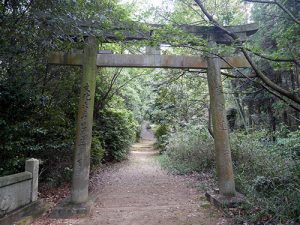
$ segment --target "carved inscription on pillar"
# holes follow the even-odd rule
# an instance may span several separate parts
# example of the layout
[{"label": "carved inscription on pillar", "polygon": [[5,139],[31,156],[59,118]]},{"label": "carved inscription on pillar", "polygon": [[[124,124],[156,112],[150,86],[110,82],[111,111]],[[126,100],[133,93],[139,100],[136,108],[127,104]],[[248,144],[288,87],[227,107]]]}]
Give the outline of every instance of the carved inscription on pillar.
[{"label": "carved inscription on pillar", "polygon": [[75,154],[73,176],[72,187],[71,194],[72,192],[71,201],[74,203],[82,203],[87,201],[88,199],[89,169],[90,171],[90,151],[92,135],[93,114],[94,102],[95,91],[96,75],[96,64],[97,50],[96,39],[93,37],[88,37],[86,40],[86,44],[84,48],[83,68],[83,72],[81,84],[81,90],[79,108],[77,120],[77,130],[76,139]]},{"label": "carved inscription on pillar", "polygon": [[90,89],[88,83],[86,83],[84,87],[84,99],[83,110],[82,114],[80,118],[80,136],[79,145],[80,147],[84,147],[87,145],[87,141],[89,137],[88,122],[88,121],[89,101],[91,100],[91,96]]}]

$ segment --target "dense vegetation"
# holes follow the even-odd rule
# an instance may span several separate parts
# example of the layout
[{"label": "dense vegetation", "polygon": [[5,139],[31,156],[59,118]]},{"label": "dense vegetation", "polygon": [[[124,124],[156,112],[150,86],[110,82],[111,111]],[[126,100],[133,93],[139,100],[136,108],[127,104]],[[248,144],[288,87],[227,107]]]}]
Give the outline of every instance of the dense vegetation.
[{"label": "dense vegetation", "polygon": [[[276,224],[295,224],[300,222],[300,142],[300,57],[299,22],[300,2],[295,0],[254,3],[251,7],[243,1],[205,1],[203,6],[201,1],[181,0],[166,1],[161,7],[151,7],[143,1],[128,5],[106,0],[90,1],[6,1],[0,3],[1,44],[0,65],[0,176],[22,171],[27,158],[34,157],[41,160],[41,181],[57,185],[69,179],[72,171],[72,156],[74,144],[76,115],[78,109],[81,67],[47,66],[47,56],[51,51],[81,49],[84,37],[91,34],[96,35],[100,50],[112,50],[116,53],[144,53],[146,45],[156,46],[164,42],[162,54],[205,55],[213,49],[208,48],[206,40],[186,33],[178,28],[179,24],[225,26],[243,24],[253,21],[259,24],[259,31],[246,43],[233,42],[232,46],[219,45],[214,51],[220,56],[236,53],[248,54],[254,65],[252,69],[222,71],[227,113],[231,133],[230,138],[237,189],[247,196],[248,201],[243,207],[242,217],[236,216],[237,222]],[[216,180],[213,139],[209,131],[209,97],[207,85],[206,70],[116,69],[102,69],[98,70],[95,100],[91,163],[94,168],[103,162],[122,160],[126,158],[131,143],[139,139],[140,126],[144,120],[150,120],[154,125],[162,165],[177,173],[204,172],[212,175]],[[154,32],[151,40],[125,42],[122,30],[148,29],[143,23],[138,26],[136,22],[159,23],[166,25]],[[213,15],[213,20],[209,20],[199,5]],[[106,41],[106,34],[113,33],[118,38]]]},{"label": "dense vegetation", "polygon": [[[224,93],[226,97],[228,125],[231,131],[230,138],[237,190],[247,196],[247,201],[236,214],[235,218],[237,223],[280,224],[294,224],[299,223],[300,207],[299,203],[300,193],[300,149],[299,140],[300,118],[299,103],[294,102],[270,88],[269,84],[256,77],[252,70],[237,70],[232,73],[224,70]],[[208,94],[205,77],[192,71],[187,71],[169,84],[159,86],[154,103],[152,118],[156,126],[157,145],[163,153],[160,160],[163,166],[176,173],[183,174],[194,172],[211,174],[216,180],[213,138],[208,131],[209,124],[208,117]],[[258,69],[268,77],[275,84],[299,96],[300,92],[299,73],[299,24],[289,17],[286,12],[275,4],[253,4],[251,19],[260,24],[260,29],[246,45],[246,47]],[[240,15],[234,15],[227,11],[222,11],[222,6],[233,7],[222,1],[214,3],[205,2],[206,9],[211,12],[221,25],[232,25],[246,20]],[[189,18],[183,21],[196,21],[201,19],[196,12],[198,5],[190,5],[187,0],[177,4],[182,4],[191,6],[195,11],[185,11],[189,8],[179,7],[174,19]],[[299,18],[299,4],[295,1],[279,1],[289,13]],[[222,46],[218,51],[228,51],[227,47]],[[246,75],[246,79],[236,79],[242,75]],[[212,5],[217,6],[217,10],[212,9]],[[184,9],[185,13],[180,12]]]},{"label": "dense vegetation", "polygon": [[[78,106],[80,77],[82,73],[82,68],[47,65],[47,57],[49,52],[55,50],[69,51],[73,48],[81,48],[83,43],[79,40],[89,33],[97,33],[101,45],[101,36],[110,31],[112,25],[117,26],[128,19],[126,10],[122,9],[113,1],[95,1],[91,2],[81,1],[76,2],[54,1],[2,1],[1,6],[1,50],[0,99],[0,156],[1,160],[0,175],[6,175],[24,170],[24,162],[27,158],[34,157],[41,160],[41,180],[52,181],[55,185],[71,177],[72,157],[75,133],[75,123]],[[141,98],[146,95],[140,91],[142,83],[135,82],[136,90],[124,86],[133,75],[123,73],[121,78],[115,80],[120,74],[119,70],[108,70],[101,69],[97,78],[97,90],[95,104],[95,122],[92,149],[92,163],[96,165],[103,161],[121,160],[125,158],[130,145],[135,139],[138,134],[144,107]],[[81,26],[82,22],[97,21],[99,26],[94,30]],[[129,22],[123,26],[130,26]],[[74,33],[78,35],[74,39]],[[139,107],[138,113],[135,107]]]}]

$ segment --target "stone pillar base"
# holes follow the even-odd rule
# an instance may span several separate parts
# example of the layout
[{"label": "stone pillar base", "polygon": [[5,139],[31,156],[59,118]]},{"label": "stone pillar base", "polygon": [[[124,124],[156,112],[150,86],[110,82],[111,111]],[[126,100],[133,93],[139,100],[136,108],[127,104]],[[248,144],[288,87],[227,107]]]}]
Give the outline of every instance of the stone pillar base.
[{"label": "stone pillar base", "polygon": [[0,224],[3,225],[22,224],[29,224],[36,218],[41,215],[48,209],[49,209],[49,205],[45,204],[43,201],[39,200],[36,201],[31,203],[25,206],[11,212],[4,216],[5,217],[0,218]]},{"label": "stone pillar base", "polygon": [[231,197],[222,195],[219,192],[219,190],[214,190],[212,191],[206,192],[205,195],[208,201],[216,207],[219,208],[235,208],[242,204],[246,200],[245,196],[239,193],[236,193],[236,195]]},{"label": "stone pillar base", "polygon": [[89,215],[91,211],[93,204],[93,203],[90,199],[88,202],[84,203],[71,203],[69,198],[67,199],[66,199],[57,205],[53,210],[50,215],[51,218],[59,218],[64,219],[78,217],[85,217]]}]

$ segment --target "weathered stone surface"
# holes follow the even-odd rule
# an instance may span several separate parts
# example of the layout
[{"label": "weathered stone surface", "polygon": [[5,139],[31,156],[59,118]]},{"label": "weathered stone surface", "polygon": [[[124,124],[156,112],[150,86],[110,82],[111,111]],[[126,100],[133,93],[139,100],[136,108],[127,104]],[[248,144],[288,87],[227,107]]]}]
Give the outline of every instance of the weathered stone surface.
[{"label": "weathered stone surface", "polygon": [[25,166],[25,170],[31,173],[32,175],[31,197],[31,201],[36,201],[38,197],[38,180],[39,164],[39,160],[35,159],[31,158],[33,159],[26,160]]},{"label": "weathered stone surface", "polygon": [[32,178],[32,174],[29,172],[21,172],[23,173],[19,173],[11,175],[0,177],[0,188],[6,186],[16,183],[31,179]]},{"label": "weathered stone surface", "polygon": [[[216,56],[210,53],[207,58],[208,64],[208,75],[207,77],[209,90],[210,100],[210,104],[212,119],[214,140],[215,150],[216,164],[216,168],[218,180],[218,185],[220,189],[220,193],[224,195],[231,196],[235,196],[235,186],[233,170],[231,152],[229,140],[229,134],[225,108],[225,101],[222,84],[220,65],[220,59]],[[210,47],[215,47],[216,43],[212,37],[209,41]]]},{"label": "weathered stone surface", "polygon": [[[157,54],[147,55],[129,55],[121,54],[123,55],[115,54],[107,54],[103,55],[97,55],[97,66],[102,67],[127,67],[150,68],[166,68],[189,69],[205,69],[208,67],[206,59],[204,57],[196,56],[190,56],[168,55],[161,55]],[[250,67],[250,66],[246,59],[242,56],[233,56],[231,57],[224,57],[225,61],[220,61],[220,67],[224,69],[241,68]]]},{"label": "weathered stone surface", "polygon": [[64,65],[81,66],[82,66],[83,62],[82,57],[83,59],[83,54],[81,53],[77,53],[71,52],[73,53],[55,52],[53,52],[49,55],[48,60],[48,64]]},{"label": "weathered stone surface", "polygon": [[76,136],[75,149],[74,156],[72,184],[71,195],[71,199],[72,203],[85,203],[88,199],[89,171],[90,173],[90,152],[92,136],[92,132],[94,103],[96,80],[96,73],[97,69],[96,64],[97,46],[95,37],[88,37],[84,48],[83,67],[83,75],[81,81],[81,89],[78,113],[77,117]]},{"label": "weathered stone surface", "polygon": [[32,219],[37,217],[47,210],[48,207],[43,202],[38,200],[27,205],[26,206],[19,209],[13,211],[9,213],[2,218],[0,218],[0,224],[3,225],[22,224],[27,224],[28,221],[29,223]]},{"label": "weathered stone surface", "polygon": [[12,211],[28,204],[37,200],[38,190],[38,179],[39,161],[35,159],[28,159],[25,164],[25,172],[20,173],[2,177],[0,177],[0,217]]},{"label": "weathered stone surface", "polygon": [[244,201],[245,203],[245,197],[241,194],[237,192],[236,191],[236,195],[231,197],[222,195],[218,192],[214,191],[209,191],[211,192],[206,192],[206,194],[205,195],[208,201],[215,206],[219,208],[225,208],[223,207],[229,208],[233,208],[237,207],[243,203]]},{"label": "weathered stone surface", "polygon": [[[218,44],[231,44],[232,40],[229,36],[222,31],[216,27],[212,26],[183,25],[177,25],[175,27],[187,33],[202,37],[203,38],[207,38],[212,35],[215,36],[215,39]],[[159,29],[163,30],[165,25],[155,24],[143,24],[148,26],[150,28],[146,31],[139,29],[141,30],[136,30],[117,27],[115,29],[119,31],[117,32],[122,34],[121,41],[142,40],[150,40],[155,32]],[[229,32],[234,33],[239,37],[241,41],[246,41],[248,36],[252,35],[257,32],[258,26],[255,22],[250,24],[241,25],[235,26],[224,26]],[[120,40],[120,35],[116,35],[114,31],[110,33],[108,32],[104,35],[107,42],[118,40]],[[82,25],[82,29],[85,29],[85,27],[93,28],[97,28],[97,23],[93,24],[86,24]],[[166,41],[161,42],[164,43],[168,43],[167,39]]]},{"label": "weathered stone surface", "polygon": [[10,212],[20,207],[30,203],[31,201],[31,179],[26,179],[26,180],[6,186],[0,188],[0,216],[2,216],[9,212]]},{"label": "weathered stone surface", "polygon": [[[196,56],[163,55],[156,54],[148,55],[112,54],[98,54],[97,57],[97,63],[96,61],[98,67],[126,67],[149,68],[166,68],[189,69],[205,69],[208,67],[206,59],[204,57]],[[49,64],[60,65],[68,65],[79,66],[83,64],[82,58],[84,58],[82,54],[78,54],[72,53],[68,54],[66,53],[54,52],[49,56],[48,61]],[[224,60],[220,60],[220,66],[222,69],[243,68],[251,67],[244,56],[233,56],[231,57],[224,57]]]},{"label": "weathered stone surface", "polygon": [[63,218],[63,219],[75,217],[84,217],[89,215],[91,211],[93,204],[94,203],[90,200],[86,202],[82,203],[72,203],[68,197],[67,199],[66,199],[54,208],[50,216],[52,218]]}]

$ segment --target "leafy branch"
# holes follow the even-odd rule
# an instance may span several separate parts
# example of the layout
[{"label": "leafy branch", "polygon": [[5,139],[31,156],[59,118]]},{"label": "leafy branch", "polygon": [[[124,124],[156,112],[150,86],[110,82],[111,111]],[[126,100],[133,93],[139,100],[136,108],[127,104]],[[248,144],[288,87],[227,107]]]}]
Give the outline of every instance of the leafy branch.
[{"label": "leafy branch", "polygon": [[296,95],[296,94],[285,89],[281,87],[268,78],[255,64],[248,53],[247,49],[246,48],[242,46],[242,43],[239,38],[236,34],[230,32],[216,21],[213,17],[206,9],[203,4],[200,0],[195,0],[196,4],[200,7],[201,10],[212,24],[225,33],[231,37],[233,41],[239,43],[239,48],[244,55],[251,66],[257,75],[264,83],[271,90],[275,93],[274,91],[275,91],[293,101],[298,104],[300,104],[300,97]]},{"label": "leafy branch", "polygon": [[299,25],[300,25],[300,20],[295,17],[286,7],[277,0],[270,1],[266,0],[245,0],[246,2],[259,3],[270,4],[274,4],[278,6],[280,8],[286,13],[287,13],[292,20]]},{"label": "leafy branch", "polygon": [[254,51],[253,50],[249,48],[244,48],[248,51],[254,54],[255,55],[267,60],[277,62],[288,62],[296,64],[296,65],[300,66],[300,62],[298,60],[290,58],[279,58],[265,55],[261,53]]}]

